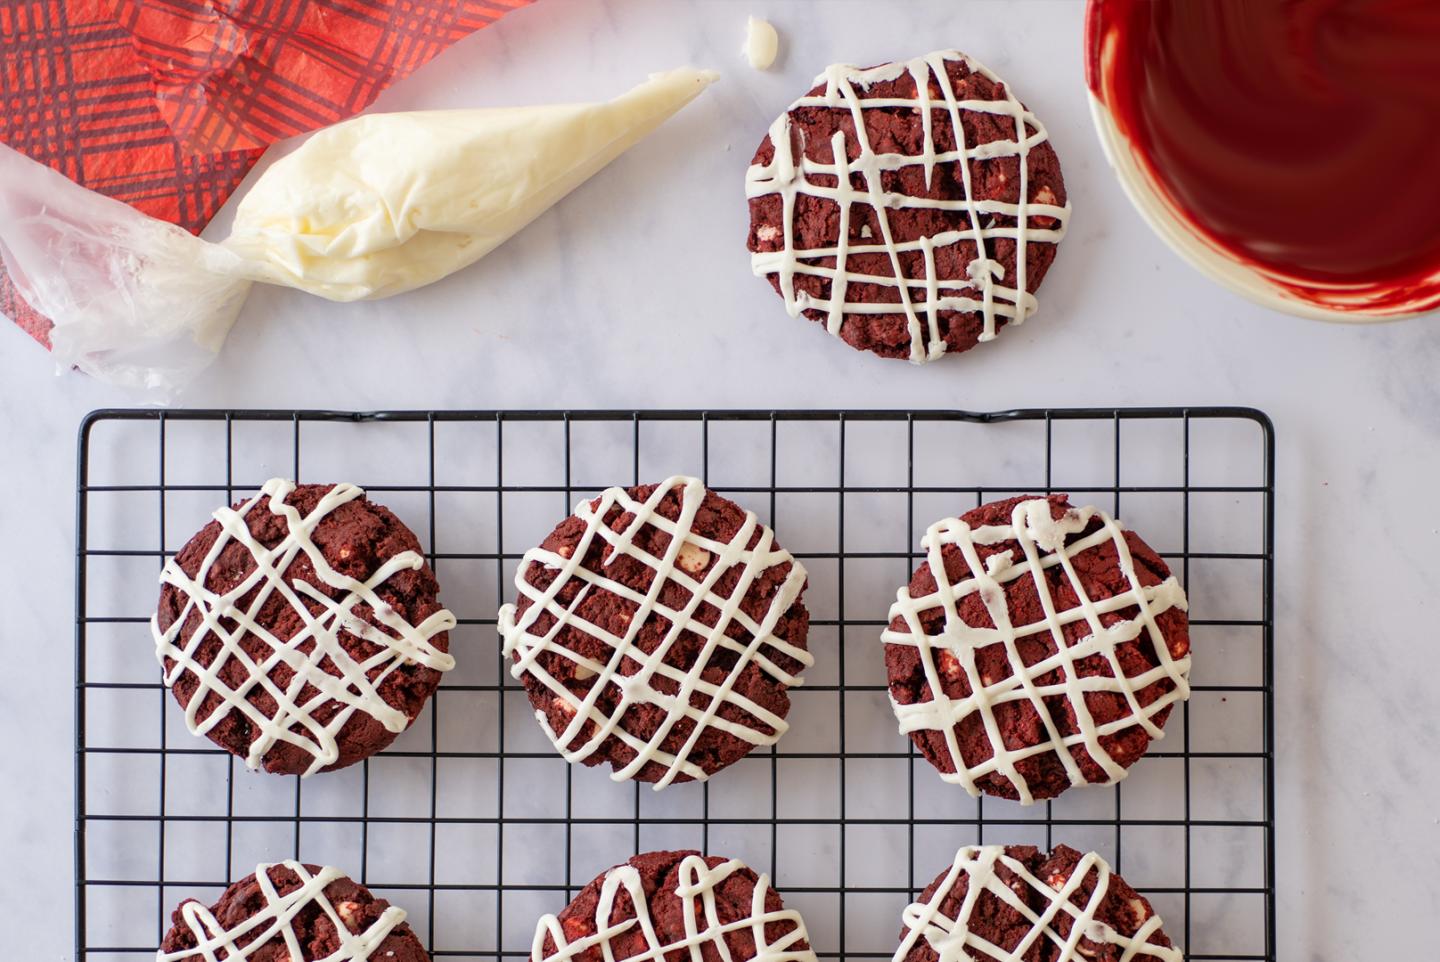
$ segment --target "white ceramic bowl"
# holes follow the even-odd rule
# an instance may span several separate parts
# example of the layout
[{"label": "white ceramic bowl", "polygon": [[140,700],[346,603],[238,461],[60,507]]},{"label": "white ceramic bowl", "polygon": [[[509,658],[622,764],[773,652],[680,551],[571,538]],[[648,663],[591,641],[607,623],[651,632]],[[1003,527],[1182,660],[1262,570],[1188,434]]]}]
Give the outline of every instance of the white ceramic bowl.
[{"label": "white ceramic bowl", "polygon": [[[1434,289],[1419,291],[1407,302],[1375,308],[1373,296],[1314,286],[1315,300],[1304,296],[1305,282],[1275,274],[1235,256],[1208,237],[1173,203],[1112,117],[1106,104],[1091,91],[1090,98],[1092,117],[1106,155],[1129,199],[1149,225],[1175,252],[1210,279],[1262,306],[1304,317],[1335,322],[1359,323],[1397,320],[1429,312],[1440,305],[1440,297]],[[1091,33],[1096,27],[1095,0],[1090,0],[1092,8],[1087,19],[1086,52],[1091,61],[1098,57]],[[1089,61],[1086,74],[1099,78],[1102,64]]]}]

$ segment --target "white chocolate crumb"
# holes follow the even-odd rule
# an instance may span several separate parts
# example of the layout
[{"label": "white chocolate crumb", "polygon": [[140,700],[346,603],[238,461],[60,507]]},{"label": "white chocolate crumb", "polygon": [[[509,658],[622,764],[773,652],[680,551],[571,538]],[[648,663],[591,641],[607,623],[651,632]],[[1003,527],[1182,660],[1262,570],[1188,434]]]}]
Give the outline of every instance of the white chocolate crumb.
[{"label": "white chocolate crumb", "polygon": [[758,70],[765,70],[772,66],[777,57],[779,42],[778,34],[774,26],[764,19],[752,16],[747,19],[746,40],[741,52],[746,56],[751,67]]}]

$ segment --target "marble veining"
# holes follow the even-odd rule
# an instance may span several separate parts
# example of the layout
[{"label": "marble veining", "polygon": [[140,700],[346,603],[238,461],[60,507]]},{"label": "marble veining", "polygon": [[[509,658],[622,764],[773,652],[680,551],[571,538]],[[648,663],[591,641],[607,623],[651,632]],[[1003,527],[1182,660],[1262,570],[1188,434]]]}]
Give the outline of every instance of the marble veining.
[{"label": "marble veining", "polygon": [[[478,265],[427,289],[377,304],[333,305],[290,291],[256,290],[214,371],[179,401],[187,405],[370,407],[639,406],[1005,407],[1019,405],[1243,403],[1267,409],[1279,426],[1277,737],[1280,957],[1331,962],[1416,955],[1426,946],[1420,923],[1440,900],[1433,856],[1440,834],[1434,799],[1440,791],[1440,733],[1420,660],[1432,645],[1440,525],[1419,505],[1440,469],[1440,394],[1433,388],[1436,318],[1365,329],[1329,326],[1266,312],[1204,281],[1151,235],[1111,177],[1090,124],[1081,67],[1082,3],[1067,0],[856,2],[849,0],[543,0],[464,42],[380,98],[375,110],[576,100],[623,90],[644,73],[690,62],[725,74],[706,96]],[[919,369],[854,353],[814,325],[787,317],[777,297],[748,271],[743,171],[769,123],[829,61],[879,62],[952,45],[973,53],[1010,81],[1051,130],[1075,208],[1070,233],[1044,285],[1042,312],[994,343]],[[0,522],[6,645],[49,655],[0,685],[13,735],[0,746],[0,776],[21,789],[0,797],[0,848],[11,868],[0,882],[0,904],[30,906],[15,955],[71,958],[71,657],[74,431],[85,410],[133,400],[72,375],[59,377],[26,336],[7,326],[0,333]],[[783,54],[775,69],[756,73],[737,54],[748,14],[767,17],[781,32]]]}]

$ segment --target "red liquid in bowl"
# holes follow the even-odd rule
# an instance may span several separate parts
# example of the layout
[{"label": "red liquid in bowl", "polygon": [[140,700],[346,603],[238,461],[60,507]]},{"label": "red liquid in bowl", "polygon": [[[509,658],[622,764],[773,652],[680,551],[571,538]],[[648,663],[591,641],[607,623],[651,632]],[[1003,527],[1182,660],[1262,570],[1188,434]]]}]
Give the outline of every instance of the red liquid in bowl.
[{"label": "red liquid in bowl", "polygon": [[1326,308],[1373,313],[1406,313],[1440,306],[1440,0],[1090,0],[1087,34],[1087,81],[1160,190],[1212,243],[1305,300]]}]

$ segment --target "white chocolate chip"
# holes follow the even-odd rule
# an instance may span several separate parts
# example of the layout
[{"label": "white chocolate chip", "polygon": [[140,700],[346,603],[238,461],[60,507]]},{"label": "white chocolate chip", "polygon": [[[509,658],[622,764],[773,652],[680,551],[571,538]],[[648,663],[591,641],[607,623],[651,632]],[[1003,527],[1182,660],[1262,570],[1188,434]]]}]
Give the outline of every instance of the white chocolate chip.
[{"label": "white chocolate chip", "polygon": [[757,229],[756,233],[757,239],[764,242],[768,242],[773,240],[779,236],[780,232],[779,228],[772,225],[763,225]]},{"label": "white chocolate chip", "polygon": [[1067,880],[1065,875],[1058,873],[1054,873],[1047,877],[1046,882],[1051,889],[1057,891],[1061,890],[1064,886]]},{"label": "white chocolate chip", "polygon": [[959,681],[963,675],[963,670],[956,656],[948,650],[941,649],[935,652],[936,666],[941,675],[947,680],[953,683]]},{"label": "white chocolate chip", "polygon": [[573,547],[569,545],[563,545],[556,549],[556,554],[563,558],[570,559],[573,555]]},{"label": "white chocolate chip", "polygon": [[1137,921],[1143,922],[1150,917],[1151,912],[1148,906],[1140,898],[1133,898],[1129,900],[1129,906]]},{"label": "white chocolate chip", "polygon": [[575,680],[582,681],[596,676],[597,672],[587,666],[577,664],[574,669],[573,676]]},{"label": "white chocolate chip", "polygon": [[[1034,203],[1056,207],[1058,199],[1049,186],[1047,185],[1042,187],[1035,193]],[[1038,214],[1034,216],[1035,225],[1043,229],[1050,229],[1058,225],[1058,219],[1048,215]]]},{"label": "white chocolate chip", "polygon": [[337,908],[337,912],[347,928],[352,932],[360,931],[359,918],[361,907],[358,903],[351,901],[340,902]]},{"label": "white chocolate chip", "polygon": [[985,568],[987,573],[993,577],[1014,567],[1014,551],[1006,550],[988,556],[985,560]]},{"label": "white chocolate chip", "polygon": [[692,574],[697,574],[705,569],[710,562],[711,556],[709,552],[688,541],[683,543],[678,553],[677,562],[680,568]]}]

